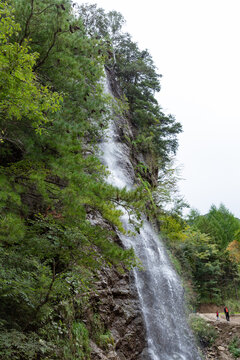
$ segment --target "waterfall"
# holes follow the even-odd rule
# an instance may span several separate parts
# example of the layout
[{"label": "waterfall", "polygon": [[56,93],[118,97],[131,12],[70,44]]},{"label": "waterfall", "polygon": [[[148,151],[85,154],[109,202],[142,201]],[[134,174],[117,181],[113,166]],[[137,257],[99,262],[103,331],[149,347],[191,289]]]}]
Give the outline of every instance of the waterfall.
[{"label": "waterfall", "polygon": [[[146,328],[148,347],[144,355],[144,359],[151,360],[199,360],[201,359],[195,346],[194,339],[189,328],[185,317],[183,289],[179,278],[173,268],[163,244],[154,230],[153,226],[145,218],[140,233],[135,236],[127,236],[120,234],[121,241],[126,248],[133,247],[137,257],[141,260],[144,270],[134,270],[134,276],[140,304]],[[108,178],[108,182],[117,187],[130,189],[134,187],[134,171],[129,158],[130,152],[128,146],[120,141],[116,122],[112,120],[109,125],[106,135],[106,140],[99,145],[102,152],[102,161],[108,167],[110,174]],[[133,230],[128,222],[128,217],[125,212],[121,219],[124,226],[127,230]],[[105,91],[112,94],[106,78]]]}]

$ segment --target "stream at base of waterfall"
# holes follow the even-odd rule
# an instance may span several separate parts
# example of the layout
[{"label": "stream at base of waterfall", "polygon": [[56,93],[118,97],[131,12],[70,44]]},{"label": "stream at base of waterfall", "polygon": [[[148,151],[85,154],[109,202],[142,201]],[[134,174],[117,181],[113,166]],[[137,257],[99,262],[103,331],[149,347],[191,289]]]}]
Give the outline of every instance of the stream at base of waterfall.
[{"label": "stream at base of waterfall", "polygon": [[[200,360],[201,358],[196,348],[194,338],[189,328],[186,320],[184,304],[184,293],[181,282],[170,261],[164,246],[153,227],[147,220],[143,218],[143,225],[140,230],[140,233],[135,236],[128,236],[119,234],[123,244],[127,248],[133,248],[137,257],[141,260],[143,270],[133,270],[141,308],[146,328],[148,348],[143,359],[156,360]],[[126,144],[122,143],[119,138],[117,125],[113,118],[106,132],[106,139],[100,144],[101,158],[104,164],[108,167],[110,174],[108,178],[108,182],[117,187],[131,189],[134,187],[134,171],[130,159],[130,151]],[[121,219],[126,230],[134,231],[128,221],[128,216],[125,212]],[[106,78],[105,91],[112,94]]]}]

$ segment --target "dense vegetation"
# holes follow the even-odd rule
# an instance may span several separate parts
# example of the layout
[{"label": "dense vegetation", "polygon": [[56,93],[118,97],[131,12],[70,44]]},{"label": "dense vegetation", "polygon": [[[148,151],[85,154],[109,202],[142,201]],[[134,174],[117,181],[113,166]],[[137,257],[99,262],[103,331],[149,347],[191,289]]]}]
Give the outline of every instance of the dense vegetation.
[{"label": "dense vegetation", "polygon": [[[104,348],[113,339],[96,312],[86,324],[83,320],[88,305],[88,295],[94,287],[98,271],[105,264],[117,266],[120,272],[137,264],[132,250],[124,250],[113,241],[116,235],[114,230],[124,231],[119,218],[121,214],[116,205],[126,206],[130,215],[136,212],[138,219],[143,210],[158,223],[172,252],[176,267],[194,291],[194,301],[222,303],[226,299],[239,297],[240,223],[224,206],[212,207],[206,216],[193,210],[187,221],[182,219],[181,208],[186,204],[175,196],[176,180],[171,160],[177,149],[177,136],[182,126],[170,115],[163,114],[154,94],[160,90],[160,79],[148,50],[140,50],[129,34],[122,31],[123,17],[114,10],[108,13],[94,5],[73,6],[70,0],[11,0],[0,3],[0,249],[0,359],[90,359],[89,337]],[[106,182],[107,171],[98,159],[97,145],[103,135],[113,110],[118,117],[125,116],[132,123],[134,137],[124,135],[123,139],[131,148],[137,176],[137,186],[134,191],[118,190]],[[117,102],[104,93],[102,82],[105,67],[120,86]],[[171,211],[164,211],[164,204],[174,198],[176,203]],[[142,153],[143,162],[138,161],[137,153]]]},{"label": "dense vegetation", "polygon": [[156,92],[160,92],[160,80],[161,76],[157,72],[151,56],[147,50],[140,50],[137,43],[133,42],[130,35],[122,31],[122,26],[124,22],[122,15],[114,11],[105,14],[104,9],[99,9],[94,5],[82,5],[79,9],[88,33],[93,34],[101,39],[107,39],[111,47],[108,51],[109,57],[107,63],[108,67],[113,68],[119,82],[124,95],[128,99],[130,117],[136,131],[136,135],[134,140],[134,144],[139,151],[149,153],[163,167],[170,159],[171,155],[175,154],[178,146],[176,135],[181,132],[181,127],[180,123],[176,122],[172,115],[165,116],[154,96]]},{"label": "dense vegetation", "polygon": [[[124,250],[113,241],[114,232],[109,231],[109,227],[123,231],[116,203],[126,206],[130,212],[140,213],[148,201],[150,214],[156,212],[149,183],[144,178],[148,165],[140,164],[143,169],[138,188],[131,192],[116,189],[105,182],[106,170],[97,158],[97,145],[107,125],[112,101],[103,91],[102,80],[104,64],[115,73],[123,91],[118,112],[123,111],[135,125],[135,138],[125,140],[132,143],[133,149],[152,156],[156,168],[164,169],[177,148],[176,134],[182,129],[172,116],[164,116],[154,97],[154,92],[160,89],[159,78],[148,51],[140,51],[129,35],[121,32],[122,16],[115,12],[107,13],[95,7],[83,7],[74,12],[70,0],[12,0],[0,3],[0,228],[0,357],[6,359],[86,359],[90,357],[89,336],[103,347],[113,339],[95,313],[87,327],[83,320],[83,314],[88,304],[88,294],[97,277],[97,270],[105,263],[117,265],[119,269],[134,266],[136,261],[132,250]],[[101,218],[106,227],[94,224],[89,218]]]},{"label": "dense vegetation", "polygon": [[220,207],[212,206],[206,215],[200,215],[198,211],[192,210],[186,222],[181,217],[169,215],[162,218],[162,230],[168,238],[168,243],[175,257],[179,271],[188,280],[188,284],[192,284],[195,292],[193,300],[195,306],[200,303],[213,303],[222,305],[227,302],[233,311],[234,309],[234,301],[238,301],[239,297],[240,283],[240,270],[239,266],[240,256],[239,238],[240,226],[240,220],[234,217],[224,205],[220,205]]}]

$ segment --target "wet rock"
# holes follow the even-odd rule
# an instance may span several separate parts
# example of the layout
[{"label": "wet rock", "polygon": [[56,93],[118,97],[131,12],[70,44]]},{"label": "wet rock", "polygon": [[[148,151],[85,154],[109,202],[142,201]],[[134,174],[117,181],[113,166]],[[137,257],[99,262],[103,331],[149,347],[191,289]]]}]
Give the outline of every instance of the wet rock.
[{"label": "wet rock", "polygon": [[106,329],[110,330],[112,336],[114,340],[114,344],[112,348],[107,350],[103,350],[93,343],[91,345],[92,351],[91,356],[91,360],[140,360],[142,351],[146,345],[145,329],[136,289],[133,282],[132,276],[128,271],[124,274],[120,273],[113,267],[109,267],[105,266],[102,270],[98,272],[98,277],[97,288],[90,299],[90,303],[93,304],[95,311],[99,314],[100,318]]},{"label": "wet rock", "polygon": [[[106,329],[110,330],[114,341],[114,349],[101,351],[94,346],[92,359],[105,359],[97,356],[106,356],[107,359],[115,359],[114,356],[119,360],[143,360],[142,353],[147,346],[145,328],[140,307],[138,295],[135,287],[133,277],[130,272],[119,272],[113,267],[103,266],[102,270],[98,272],[97,295],[93,295],[90,301],[95,312],[98,314]],[[120,115],[115,118],[114,141],[121,142],[121,151],[129,159],[124,166],[124,172],[133,183],[135,176],[134,169],[139,162],[138,157],[141,157],[141,162],[146,163],[148,169],[147,174],[142,174],[143,178],[148,178],[150,183],[156,182],[158,177],[158,170],[156,166],[153,170],[152,159],[135,152],[134,151],[131,142],[135,130],[129,119]],[[116,79],[114,68],[106,67],[111,92],[118,98],[122,98],[122,92]],[[113,231],[108,223],[101,218],[101,214],[96,211],[89,209],[88,214],[89,221],[93,224]],[[116,235],[112,240],[121,246],[122,244],[120,238]]]},{"label": "wet rock", "polygon": [[141,360],[149,360],[149,355],[148,350],[146,347],[142,352],[140,359]]}]

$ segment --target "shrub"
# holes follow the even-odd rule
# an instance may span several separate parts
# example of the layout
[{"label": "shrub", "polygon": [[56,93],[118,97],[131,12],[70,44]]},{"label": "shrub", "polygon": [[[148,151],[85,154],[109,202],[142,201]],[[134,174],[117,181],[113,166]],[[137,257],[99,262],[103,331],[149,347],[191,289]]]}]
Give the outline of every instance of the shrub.
[{"label": "shrub", "polygon": [[108,345],[114,345],[114,339],[110,331],[106,329],[98,314],[94,314],[91,325],[91,328],[92,336],[98,346],[103,349],[107,349],[108,347]]},{"label": "shrub", "polygon": [[90,359],[90,353],[91,351],[89,341],[89,334],[87,329],[83,322],[74,322],[72,326],[72,332],[74,337],[74,341],[75,353],[76,360],[85,359]]},{"label": "shrub", "polygon": [[203,319],[197,316],[193,316],[190,321],[190,325],[197,340],[201,346],[206,347],[210,346],[215,340],[217,336],[217,333],[214,327],[212,326]]},{"label": "shrub", "polygon": [[224,303],[228,305],[228,307],[230,310],[230,315],[233,314],[240,313],[240,307],[239,300],[235,299],[226,299],[225,298]]},{"label": "shrub", "polygon": [[238,358],[240,355],[240,340],[238,336],[235,336],[231,341],[228,348],[231,354],[236,358]]}]

